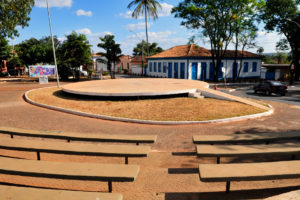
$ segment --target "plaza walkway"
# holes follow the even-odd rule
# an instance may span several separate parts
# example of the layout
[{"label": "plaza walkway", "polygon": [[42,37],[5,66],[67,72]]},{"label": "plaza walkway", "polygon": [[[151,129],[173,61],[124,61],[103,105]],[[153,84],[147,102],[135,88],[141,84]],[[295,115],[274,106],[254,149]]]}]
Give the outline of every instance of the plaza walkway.
[{"label": "plaza walkway", "polygon": [[[141,165],[141,171],[139,177],[134,183],[125,184],[117,184],[114,186],[118,192],[123,194],[124,199],[153,199],[157,200],[164,199],[178,199],[182,200],[189,199],[198,199],[202,197],[205,199],[239,199],[240,197],[259,198],[264,198],[297,188],[299,189],[299,179],[272,181],[259,181],[256,183],[233,183],[232,190],[249,190],[241,192],[232,192],[231,196],[224,197],[222,192],[225,186],[223,183],[201,183],[198,174],[193,170],[198,167],[198,163],[213,163],[213,159],[203,159],[192,156],[172,156],[171,152],[185,152],[194,151],[195,147],[192,142],[192,135],[211,134],[230,134],[247,133],[291,131],[300,130],[300,106],[296,106],[272,102],[267,102],[274,107],[275,111],[273,116],[256,119],[235,122],[212,124],[184,125],[149,125],[128,123],[109,121],[77,116],[38,107],[25,103],[22,96],[26,90],[41,87],[40,85],[31,83],[0,83],[0,126],[8,126],[21,128],[53,131],[76,132],[84,134],[112,133],[115,134],[154,134],[158,136],[157,142],[151,145],[152,151],[148,158],[132,158],[134,163]],[[20,183],[48,187],[55,187],[78,190],[97,191],[101,185],[95,182],[75,182],[63,180],[57,181],[41,179],[31,179],[18,177],[12,178],[8,176],[0,175],[0,182],[9,180],[12,183]],[[49,160],[87,162],[99,162],[116,163],[120,162],[119,158],[102,158],[78,156],[48,155],[46,159]],[[9,156],[14,156],[30,158],[35,156],[35,154],[16,152],[12,154],[3,150],[0,151]],[[175,168],[187,168],[184,174],[174,170]],[[250,190],[256,190],[265,189],[260,192]]]}]

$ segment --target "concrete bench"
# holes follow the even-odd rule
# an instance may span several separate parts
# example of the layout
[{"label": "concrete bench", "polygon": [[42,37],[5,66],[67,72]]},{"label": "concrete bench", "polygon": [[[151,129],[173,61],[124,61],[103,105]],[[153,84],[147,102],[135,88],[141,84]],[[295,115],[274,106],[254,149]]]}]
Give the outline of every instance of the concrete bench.
[{"label": "concrete bench", "polygon": [[47,189],[41,189],[25,187],[6,186],[0,185],[0,199],[3,200],[29,200],[27,199],[34,200],[88,200],[122,200],[123,198],[121,194],[113,193],[90,192],[74,191],[59,190]]},{"label": "concrete bench", "polygon": [[295,159],[295,155],[299,155],[300,153],[300,144],[294,143],[286,143],[282,144],[262,145],[198,145],[196,146],[197,156],[200,157],[215,157],[217,158],[217,162],[219,165],[220,161],[220,157],[244,157],[264,155],[265,156],[273,156],[288,155],[292,155],[292,159]]},{"label": "concrete bench", "polygon": [[281,161],[279,162],[272,162],[254,163],[232,164],[199,164],[199,170],[200,180],[204,182],[226,182],[226,192],[228,193],[230,190],[230,181],[251,181],[268,180],[285,179],[300,178],[300,161]]},{"label": "concrete bench", "polygon": [[273,141],[290,140],[299,140],[300,138],[300,131],[293,131],[295,132],[279,133],[270,133],[250,134],[241,134],[221,135],[199,135],[193,136],[193,142],[196,144],[228,144],[249,143],[264,143],[268,144],[268,143]]},{"label": "concrete bench", "polygon": [[132,182],[136,179],[140,169],[141,168],[137,165],[111,164],[89,163],[81,163],[59,162],[40,161],[19,159],[9,158],[0,157],[0,174],[5,174],[14,175],[35,177],[52,178],[63,179],[80,180],[99,181],[103,181],[108,182],[108,186],[109,192],[112,192],[112,182]]},{"label": "concrete bench", "polygon": [[77,155],[100,156],[123,157],[125,158],[125,164],[128,164],[128,157],[147,157],[150,151],[150,147],[148,146],[121,145],[112,145],[77,143],[67,143],[48,141],[37,141],[18,139],[10,140],[12,139],[0,139],[0,149],[35,152],[37,153],[37,160],[41,159],[40,152],[46,153],[65,154]]},{"label": "concrete bench", "polygon": [[84,134],[72,133],[56,132],[32,130],[23,129],[7,127],[0,127],[0,134],[9,134],[12,139],[15,135],[20,136],[31,137],[50,138],[66,140],[69,142],[72,141],[79,141],[100,142],[109,142],[130,143],[136,143],[137,145],[140,143],[154,143],[156,140],[157,136],[153,135],[122,135],[100,134]]}]

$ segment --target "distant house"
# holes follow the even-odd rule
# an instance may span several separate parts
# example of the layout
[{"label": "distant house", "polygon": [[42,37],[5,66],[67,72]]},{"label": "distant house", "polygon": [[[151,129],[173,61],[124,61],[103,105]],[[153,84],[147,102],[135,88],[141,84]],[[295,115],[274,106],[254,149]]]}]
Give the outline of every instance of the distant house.
[{"label": "distant house", "polygon": [[[141,75],[145,74],[147,63],[146,57],[143,57],[143,60],[142,57],[143,56],[136,56],[131,59],[131,69],[130,73],[133,74],[137,75]],[[142,67],[144,64],[144,70]]]},{"label": "distant house", "polygon": [[[103,72],[108,71],[107,64],[107,59],[103,56],[99,55],[99,53],[96,54],[93,54],[92,56],[93,64],[93,68],[95,72],[99,72],[99,74],[102,70]],[[118,71],[117,66],[115,69],[116,73]],[[114,65],[112,63],[112,69],[114,69]]]},{"label": "distant house", "polygon": [[290,65],[288,64],[262,64],[262,70],[261,77],[262,79],[271,80],[285,80],[288,75],[290,71]]},{"label": "distant house", "polygon": [[[214,80],[214,69],[212,59],[211,51],[207,49],[194,45],[183,45],[181,46],[176,46],[157,54],[147,58],[148,67],[147,68],[147,75],[158,77],[176,78],[180,79],[199,80]],[[244,51],[243,53],[242,68],[239,77],[243,79],[255,79],[260,78],[261,74],[262,57],[256,54],[250,52]],[[231,79],[238,76],[239,69],[240,63],[240,58],[242,55],[241,51],[238,51],[238,55],[237,64],[234,65],[234,51],[228,50],[221,64],[218,75],[218,79]]]},{"label": "distant house", "polygon": [[131,63],[132,57],[129,55],[123,55],[119,57],[120,61],[117,64],[118,71],[117,69],[117,71],[121,73],[126,73],[131,72]]}]

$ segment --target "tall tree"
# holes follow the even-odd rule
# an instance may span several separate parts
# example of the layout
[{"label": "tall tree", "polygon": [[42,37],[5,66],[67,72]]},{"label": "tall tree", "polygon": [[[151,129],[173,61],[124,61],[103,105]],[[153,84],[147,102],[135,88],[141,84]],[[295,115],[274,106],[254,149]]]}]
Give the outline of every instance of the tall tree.
[{"label": "tall tree", "polygon": [[[73,74],[73,77],[77,80],[81,79],[80,78],[80,73],[79,69],[81,65],[86,65],[90,64],[91,60],[91,52],[90,48],[91,46],[85,35],[81,34],[77,34],[77,33],[73,31],[70,35],[66,35],[66,39],[62,44],[58,51],[59,56],[59,63],[62,67],[66,67],[72,70]],[[64,70],[66,69],[62,69],[60,70]]]},{"label": "tall tree", "polygon": [[[52,49],[51,38],[49,37],[45,37],[39,40],[35,38],[31,38],[20,43],[20,44],[16,45],[16,51],[18,55],[21,60],[26,66],[30,65],[39,64],[53,64],[53,53]],[[58,37],[54,37],[54,42],[57,50],[58,46],[59,47],[60,43],[57,38]]]},{"label": "tall tree", "polygon": [[9,45],[8,46],[8,42],[7,39],[1,36],[0,37],[0,75],[2,71],[3,66],[4,68],[4,63],[1,61],[5,60],[9,60],[8,59],[10,56],[11,49]]},{"label": "tall tree", "polygon": [[107,58],[107,63],[108,69],[110,73],[112,79],[116,78],[115,77],[115,69],[112,69],[112,65],[113,63],[115,68],[117,62],[119,61],[119,56],[120,56],[122,52],[120,46],[120,44],[117,44],[114,39],[114,35],[105,35],[104,37],[100,37],[100,39],[102,42],[98,44],[98,47],[103,49],[107,52],[105,53],[101,53],[101,55]]},{"label": "tall tree", "polygon": [[184,19],[181,24],[185,26],[189,29],[201,30],[201,32],[204,37],[208,37],[210,41],[212,58],[214,69],[214,80],[217,81],[222,59],[224,58],[228,46],[232,39],[234,31],[234,17],[235,13],[233,11],[234,6],[237,0],[185,0],[177,5],[179,6],[173,8],[171,13],[175,13],[175,17]]},{"label": "tall tree", "polygon": [[[292,62],[294,65],[294,71],[291,67],[290,71],[291,73],[291,78],[290,82],[292,83],[294,79],[299,81],[300,73],[300,66],[299,62],[300,56],[300,36],[299,38],[300,32],[300,12],[298,7],[299,3],[299,0],[267,0],[264,8],[263,8],[261,17],[265,24],[265,29],[269,31],[273,31],[275,30],[285,36],[290,46],[292,53]],[[294,74],[296,76],[293,78]]]},{"label": "tall tree", "polygon": [[143,55],[141,54],[146,55],[146,51],[145,49],[146,45],[149,46],[149,56],[150,56],[154,55],[163,51],[164,50],[160,47],[159,47],[157,43],[145,44],[147,43],[143,40],[142,42],[138,43],[136,47],[135,46],[133,50],[133,54],[134,56],[139,55],[139,56]]},{"label": "tall tree", "polygon": [[0,36],[0,61],[2,64],[2,60],[6,60],[10,57],[11,49],[6,38]]},{"label": "tall tree", "polygon": [[153,20],[156,20],[158,18],[158,14],[156,13],[159,11],[157,10],[162,8],[160,4],[157,0],[133,0],[128,6],[129,9],[133,7],[134,6],[136,6],[133,12],[132,13],[132,17],[136,18],[136,20],[139,16],[143,16],[144,14],[145,20],[146,35],[147,47],[146,45],[147,52],[147,56],[150,54],[148,44],[149,44],[148,35],[148,19],[153,18]]},{"label": "tall tree", "polygon": [[[232,15],[234,22],[234,35],[233,42],[235,46],[234,63],[237,67],[237,60],[239,47],[242,47],[242,52],[244,51],[243,47],[245,48],[248,46],[252,47],[254,45],[249,44],[249,40],[251,44],[253,39],[254,40],[256,36],[257,28],[254,22],[258,19],[258,15],[256,11],[260,9],[264,4],[263,0],[240,0],[239,2],[233,5],[233,17]],[[239,72],[237,77],[233,77],[233,81],[235,81],[235,78],[239,78]],[[239,71],[240,72],[240,68]]]},{"label": "tall tree", "polygon": [[240,35],[238,34],[244,30],[237,30],[246,19],[246,13],[251,14],[252,7],[256,5],[256,0],[184,0],[177,6],[172,9],[172,13],[175,13],[175,17],[184,19],[181,24],[185,26],[189,29],[193,29],[200,30],[202,36],[209,38],[211,49],[212,58],[214,69],[214,80],[217,81],[218,75],[220,70],[221,62],[225,55],[229,44],[230,44],[234,36]]},{"label": "tall tree", "polygon": [[18,32],[16,29],[17,25],[23,27],[28,26],[28,21],[30,20],[29,15],[33,6],[34,6],[34,0],[1,0],[0,5],[0,36],[9,37],[18,36]]}]

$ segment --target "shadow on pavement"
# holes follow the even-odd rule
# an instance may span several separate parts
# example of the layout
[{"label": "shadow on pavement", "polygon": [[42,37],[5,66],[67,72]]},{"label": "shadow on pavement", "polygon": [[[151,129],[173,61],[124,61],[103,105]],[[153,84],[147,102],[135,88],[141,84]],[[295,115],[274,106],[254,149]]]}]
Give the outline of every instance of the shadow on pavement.
[{"label": "shadow on pavement", "polygon": [[165,200],[228,200],[257,199],[264,199],[273,196],[288,192],[295,190],[299,190],[300,186],[287,187],[281,188],[264,189],[244,190],[232,191],[228,194],[225,193],[225,184],[224,186],[224,192],[211,192],[189,193],[176,193],[178,192],[170,193],[166,193],[165,196]]}]

